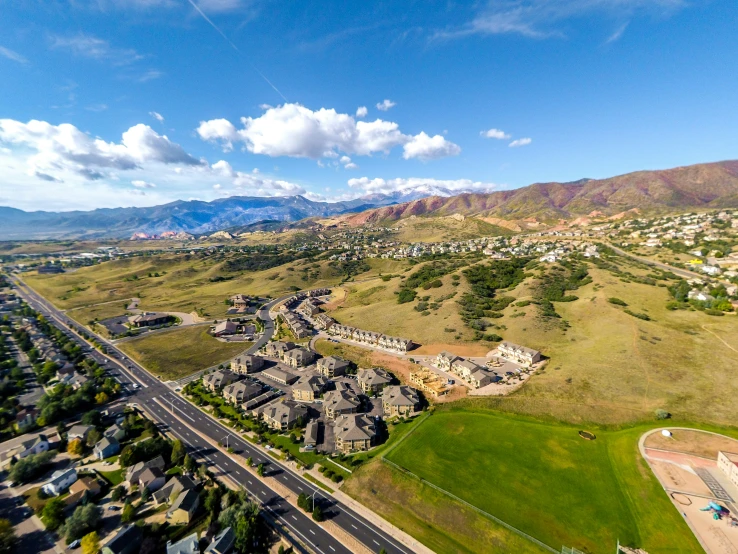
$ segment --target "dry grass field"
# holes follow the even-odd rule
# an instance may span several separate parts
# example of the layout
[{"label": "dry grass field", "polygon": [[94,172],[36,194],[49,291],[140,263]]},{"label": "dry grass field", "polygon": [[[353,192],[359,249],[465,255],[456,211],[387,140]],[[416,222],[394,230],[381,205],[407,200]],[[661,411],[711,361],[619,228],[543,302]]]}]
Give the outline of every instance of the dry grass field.
[{"label": "dry grass field", "polygon": [[225,362],[248,348],[252,344],[247,342],[233,343],[220,342],[209,334],[207,326],[193,326],[195,327],[174,328],[119,343],[117,347],[142,365],[154,375],[161,375],[164,380],[176,380],[208,367]]},{"label": "dry grass field", "polygon": [[489,223],[477,218],[469,218],[459,219],[452,217],[435,217],[431,218],[415,217],[404,219],[390,226],[397,230],[397,240],[410,243],[421,242],[438,242],[458,240],[466,240],[479,237],[507,235],[512,234],[509,230]]}]

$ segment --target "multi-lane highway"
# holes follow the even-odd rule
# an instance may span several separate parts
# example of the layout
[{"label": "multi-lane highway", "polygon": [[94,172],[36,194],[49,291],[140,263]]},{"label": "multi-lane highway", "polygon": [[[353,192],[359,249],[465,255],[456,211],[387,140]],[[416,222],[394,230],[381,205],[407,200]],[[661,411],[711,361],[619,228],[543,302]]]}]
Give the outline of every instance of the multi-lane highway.
[{"label": "multi-lane highway", "polygon": [[[347,553],[352,551],[302,511],[293,506],[245,468],[245,459],[251,457],[256,465],[264,463],[268,475],[280,481],[283,486],[295,494],[305,493],[320,502],[328,519],[370,550],[378,553],[383,547],[388,553],[407,554],[413,551],[311,483],[284,466],[279,462],[182,398],[169,387],[103,339],[96,337],[105,344],[111,360],[93,348],[89,354],[119,380],[130,393],[130,402],[139,404],[170,432],[179,437],[199,459],[205,460],[212,470],[229,478],[245,488],[251,495],[260,500],[266,510],[298,540],[318,554]],[[14,276],[18,292],[36,311],[40,312],[75,341],[84,344],[83,340],[68,328],[95,335],[72,320]],[[265,323],[264,335],[249,350],[255,351],[268,342],[274,331],[274,323],[269,313],[269,308],[280,300],[275,300],[260,311],[259,315]],[[228,445],[235,451],[231,455],[215,447],[203,436],[223,444],[228,436]]]}]

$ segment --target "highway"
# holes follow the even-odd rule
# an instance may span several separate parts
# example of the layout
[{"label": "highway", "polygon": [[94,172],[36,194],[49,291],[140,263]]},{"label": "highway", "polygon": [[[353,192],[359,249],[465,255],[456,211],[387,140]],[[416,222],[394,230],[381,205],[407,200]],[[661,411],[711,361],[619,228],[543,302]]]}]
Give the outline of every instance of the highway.
[{"label": "highway", "polygon": [[[210,468],[238,483],[259,500],[272,517],[287,528],[294,537],[318,554],[344,553],[353,552],[301,510],[293,506],[245,468],[245,459],[251,457],[256,465],[263,463],[268,476],[276,478],[295,495],[304,493],[320,501],[326,517],[371,551],[378,552],[383,548],[390,554],[408,554],[413,551],[308,481],[297,475],[273,458],[182,398],[169,387],[103,339],[72,320],[13,275],[17,291],[31,306],[78,343],[88,346],[81,337],[69,330],[69,326],[94,336],[107,348],[110,359],[93,348],[89,354],[119,380],[130,394],[129,402],[139,404],[167,430],[180,438],[197,458],[205,460]],[[260,309],[259,315],[265,323],[264,335],[247,351],[254,352],[268,342],[274,332],[274,324],[268,309],[282,299],[278,299]],[[234,453],[230,454],[216,448],[205,439],[203,435],[221,443],[227,440]]]}]

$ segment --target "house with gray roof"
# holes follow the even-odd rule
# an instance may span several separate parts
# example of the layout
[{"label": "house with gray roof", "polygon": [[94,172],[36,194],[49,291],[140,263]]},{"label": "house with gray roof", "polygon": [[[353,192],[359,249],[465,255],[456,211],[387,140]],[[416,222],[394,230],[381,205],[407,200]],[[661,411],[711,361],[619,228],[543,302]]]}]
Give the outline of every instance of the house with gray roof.
[{"label": "house with gray roof", "polygon": [[327,382],[326,378],[322,376],[308,375],[304,375],[292,386],[292,391],[293,399],[297,401],[312,402],[318,398],[319,398],[326,386]]},{"label": "house with gray roof", "polygon": [[299,378],[298,376],[288,371],[282,369],[276,366],[264,370],[260,375],[283,385],[290,385],[296,382]]},{"label": "house with gray roof", "polygon": [[328,356],[318,360],[316,365],[318,373],[330,379],[344,375],[350,366],[350,363],[344,359],[332,356]]},{"label": "house with gray roof", "polygon": [[327,419],[334,419],[342,415],[352,414],[357,412],[361,404],[361,402],[355,394],[347,387],[338,387],[334,390],[330,391],[324,395],[323,402],[323,411]]},{"label": "house with gray roof", "polygon": [[263,388],[261,385],[248,381],[238,381],[240,382],[233,383],[223,388],[222,393],[225,400],[233,404],[237,405],[257,397],[261,394]]},{"label": "house with gray roof", "polygon": [[285,353],[283,357],[283,362],[293,368],[305,367],[315,360],[315,353],[308,349],[304,348],[295,348]]},{"label": "house with gray roof", "polygon": [[167,540],[166,549],[166,554],[199,554],[199,542],[197,533],[194,533],[175,543]]},{"label": "house with gray roof", "polygon": [[416,390],[407,386],[388,386],[382,392],[382,403],[384,416],[393,417],[399,416],[403,417],[414,414],[420,408],[420,396]]},{"label": "house with gray roof", "polygon": [[163,470],[166,465],[163,457],[160,455],[146,462],[139,462],[128,468],[126,472],[126,480],[129,484],[129,486],[138,482],[140,474],[146,469],[155,467]]},{"label": "house with gray roof", "polygon": [[187,490],[194,489],[196,485],[188,475],[173,475],[165,484],[165,485],[153,494],[154,501],[157,506],[163,503],[169,503],[171,496]]},{"label": "house with gray roof", "polygon": [[339,416],[336,420],[334,426],[335,446],[336,451],[346,453],[369,450],[373,446],[376,435],[376,431],[373,420],[365,414],[352,414]]},{"label": "house with gray roof", "polygon": [[98,460],[102,460],[120,453],[120,445],[117,439],[113,436],[104,436],[94,447],[93,451],[95,456]]},{"label": "house with gray roof", "polygon": [[115,534],[112,539],[102,546],[101,554],[131,554],[138,553],[143,539],[143,534],[141,528],[134,524],[131,524],[124,527]]},{"label": "house with gray roof", "polygon": [[308,411],[306,407],[293,401],[285,400],[281,402],[277,402],[257,409],[254,413],[258,416],[271,428],[277,430],[285,431],[297,425],[301,420],[305,421],[308,415]]},{"label": "house with gray roof", "polygon": [[266,345],[265,348],[266,355],[274,358],[281,359],[285,353],[297,347],[293,342],[274,341],[276,342],[271,342]]},{"label": "house with gray roof", "polygon": [[227,527],[217,534],[206,548],[203,554],[230,554],[233,550],[235,543],[235,533],[231,527]]},{"label": "house with gray roof", "polygon": [[364,393],[369,394],[375,394],[380,392],[383,388],[391,383],[392,378],[388,372],[380,368],[369,368],[367,369],[360,369],[357,374],[357,381]]},{"label": "house with gray roof", "polygon": [[230,371],[224,370],[218,370],[203,377],[203,385],[209,390],[214,392],[219,390],[228,385],[241,379],[241,376]]},{"label": "house with gray roof", "polygon": [[264,360],[261,356],[251,355],[242,355],[232,359],[230,366],[232,372],[239,374],[247,374],[255,372],[261,369],[264,365]]}]

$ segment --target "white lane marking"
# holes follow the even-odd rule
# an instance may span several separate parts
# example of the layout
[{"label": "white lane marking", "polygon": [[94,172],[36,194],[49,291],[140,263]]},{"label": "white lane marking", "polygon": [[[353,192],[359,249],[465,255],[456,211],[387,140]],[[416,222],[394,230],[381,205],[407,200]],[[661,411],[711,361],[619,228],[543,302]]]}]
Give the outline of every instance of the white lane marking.
[{"label": "white lane marking", "polygon": [[353,528],[358,530],[358,529],[355,525],[351,524],[351,525]]},{"label": "white lane marking", "polygon": [[249,480],[247,480],[249,484],[253,485],[253,482]]},{"label": "white lane marking", "polygon": [[373,540],[374,543],[379,546],[381,544],[379,543],[375,540]]},{"label": "white lane marking", "polygon": [[329,544],[329,548],[335,552],[335,549],[331,546]]},{"label": "white lane marking", "polygon": [[310,533],[314,535],[315,535],[314,531],[311,529],[309,529]]},{"label": "white lane marking", "polygon": [[297,518],[293,515],[291,515],[292,518],[296,521],[297,521]]}]

